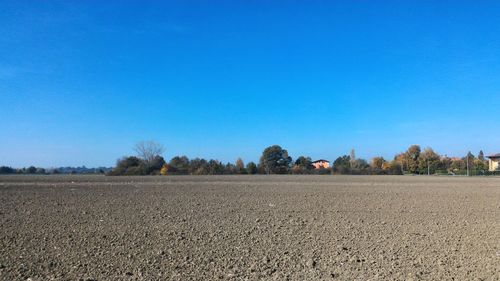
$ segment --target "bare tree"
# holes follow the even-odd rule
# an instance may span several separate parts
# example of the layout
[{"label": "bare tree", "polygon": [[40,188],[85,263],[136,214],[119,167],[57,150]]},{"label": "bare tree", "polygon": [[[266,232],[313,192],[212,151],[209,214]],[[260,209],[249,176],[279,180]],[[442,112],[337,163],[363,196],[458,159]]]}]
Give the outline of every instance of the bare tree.
[{"label": "bare tree", "polygon": [[350,155],[350,161],[349,161],[351,169],[352,167],[353,169],[356,162],[356,159],[354,147],[352,150],[351,148]]},{"label": "bare tree", "polygon": [[134,147],[134,149],[137,153],[137,155],[145,161],[149,163],[152,163],[156,156],[161,156],[165,149],[164,149],[163,145],[153,141],[142,141],[137,143]]}]

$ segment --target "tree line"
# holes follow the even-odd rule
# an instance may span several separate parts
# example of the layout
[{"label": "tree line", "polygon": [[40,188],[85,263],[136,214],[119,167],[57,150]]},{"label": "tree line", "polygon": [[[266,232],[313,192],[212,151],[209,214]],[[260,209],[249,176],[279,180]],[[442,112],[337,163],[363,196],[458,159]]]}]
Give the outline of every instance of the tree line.
[{"label": "tree line", "polygon": [[106,167],[88,168],[84,166],[78,167],[69,167],[48,168],[44,168],[32,166],[20,168],[13,168],[9,166],[0,166],[0,174],[36,174],[40,175],[59,174],[104,174],[112,170],[112,168]]},{"label": "tree line", "polygon": [[389,161],[381,157],[375,157],[369,162],[363,159],[356,159],[353,152],[349,155],[345,155],[337,158],[333,164],[333,173],[342,174],[409,174],[432,175],[437,174],[468,175],[486,175],[491,174],[488,170],[488,163],[482,150],[475,156],[469,151],[465,157],[451,157],[439,155],[432,148],[428,147],[422,150],[419,145],[411,145],[406,151],[395,155],[393,159]]},{"label": "tree line", "polygon": [[412,145],[404,152],[398,154],[391,160],[387,160],[382,157],[375,157],[368,161],[360,158],[356,158],[354,149],[347,155],[340,156],[334,161],[332,167],[315,169],[312,159],[307,156],[299,156],[294,162],[287,150],[278,145],[270,146],[264,149],[258,163],[250,162],[245,164],[240,157],[233,163],[226,163],[213,159],[208,160],[201,158],[190,159],[185,156],[176,156],[167,162],[162,155],[164,151],[163,146],[155,142],[140,142],[134,148],[138,156],[127,156],[118,160],[115,168],[106,175],[213,175],[236,174],[338,174],[371,175],[434,174],[456,174],[485,175],[489,174],[487,162],[482,151],[475,157],[470,151],[465,157],[450,157],[438,155],[432,148],[421,149],[419,145]]}]

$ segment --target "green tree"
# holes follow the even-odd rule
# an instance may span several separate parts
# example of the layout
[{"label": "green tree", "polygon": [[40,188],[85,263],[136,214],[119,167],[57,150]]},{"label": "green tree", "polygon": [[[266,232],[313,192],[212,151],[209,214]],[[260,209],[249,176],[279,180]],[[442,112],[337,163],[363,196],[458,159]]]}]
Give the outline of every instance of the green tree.
[{"label": "green tree", "polygon": [[144,162],[145,170],[145,174],[158,174],[165,163],[166,163],[163,157],[158,155],[157,155],[149,162]]},{"label": "green tree", "polygon": [[190,161],[189,169],[189,173],[195,175],[203,175],[208,174],[208,161],[202,158],[195,158]]},{"label": "green tree", "polygon": [[481,174],[485,174],[485,173],[489,168],[488,162],[486,159],[482,150],[479,151],[477,159],[474,162],[475,172]]},{"label": "green tree", "polygon": [[440,169],[443,171],[451,171],[451,169],[452,159],[450,157],[446,156],[440,158]]},{"label": "green tree", "polygon": [[43,168],[37,168],[36,173],[39,174],[46,174],[46,170]]},{"label": "green tree", "polygon": [[35,174],[37,170],[36,167],[32,166],[31,166],[25,171],[29,174]]},{"label": "green tree", "polygon": [[471,161],[475,159],[475,156],[470,152],[472,151],[469,151],[466,156],[467,159]]},{"label": "green tree", "polygon": [[484,154],[484,153],[481,149],[480,151],[477,158],[481,161],[485,162],[484,161],[486,160]]},{"label": "green tree", "polygon": [[190,162],[187,156],[175,156],[170,160],[169,165],[171,169],[171,172],[175,174],[179,174],[184,175],[189,174],[190,168]]},{"label": "green tree", "polygon": [[220,175],[224,173],[225,167],[220,161],[216,160],[210,160],[208,163],[208,174],[213,175]]},{"label": "green tree", "polygon": [[475,159],[474,162],[474,174],[484,174],[488,169],[488,164],[486,161],[482,161],[479,159]]},{"label": "green tree", "polygon": [[246,167],[246,169],[249,175],[250,174],[257,174],[258,170],[257,165],[253,162],[249,162]]},{"label": "green tree", "polygon": [[333,166],[333,171],[334,173],[343,174],[350,174],[351,172],[351,160],[350,156],[346,155],[339,157],[334,161]]},{"label": "green tree", "polygon": [[369,165],[367,161],[364,159],[358,158],[353,161],[352,160],[350,161],[351,165],[351,169],[350,173],[353,174],[368,174],[369,172]]},{"label": "green tree", "polygon": [[224,174],[235,174],[237,173],[237,169],[235,165],[229,162],[225,165],[224,170]]},{"label": "green tree", "polygon": [[463,159],[451,159],[451,162],[449,170],[454,173],[462,172],[466,170],[466,164],[464,160],[465,158]]},{"label": "green tree", "polygon": [[142,160],[134,156],[129,156],[131,157],[127,157],[123,158],[117,162],[117,167],[121,167],[126,168],[136,166],[140,166],[142,162]]},{"label": "green tree", "polygon": [[309,157],[304,156],[299,156],[295,162],[295,165],[309,169],[313,168],[312,163],[312,159]]},{"label": "green tree", "polygon": [[468,174],[471,175],[471,172],[476,169],[475,168],[474,161],[475,163],[475,156],[469,151],[465,157],[463,159],[466,165],[466,172],[468,168]]},{"label": "green tree", "polygon": [[434,152],[432,148],[428,147],[423,150],[425,151],[420,153],[419,158],[419,173],[422,174],[434,174],[439,167],[440,165],[440,156],[436,153]]},{"label": "green tree", "polygon": [[129,157],[125,157],[118,160],[116,166],[113,170],[108,173],[108,175],[141,175],[145,174],[144,167],[145,164],[143,160],[138,158],[139,157],[131,156]]},{"label": "green tree", "polygon": [[307,174],[311,172],[314,168],[314,167],[312,164],[312,159],[309,157],[303,156],[301,156],[296,159],[292,172],[295,174]]},{"label": "green tree", "polygon": [[0,174],[11,174],[15,173],[15,170],[13,168],[5,166],[1,166],[0,169]]},{"label": "green tree", "polygon": [[290,166],[291,161],[292,163],[292,158],[288,154],[287,150],[283,149],[278,145],[275,145],[268,147],[264,150],[260,159],[259,163],[263,170],[267,174],[285,174],[289,172]]}]

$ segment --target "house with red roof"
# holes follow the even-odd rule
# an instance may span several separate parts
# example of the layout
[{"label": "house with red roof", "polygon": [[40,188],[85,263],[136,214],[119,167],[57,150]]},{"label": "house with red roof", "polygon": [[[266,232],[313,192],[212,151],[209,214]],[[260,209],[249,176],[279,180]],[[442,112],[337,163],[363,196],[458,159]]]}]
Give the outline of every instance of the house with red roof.
[{"label": "house with red roof", "polygon": [[318,160],[317,160],[313,162],[312,161],[312,166],[313,165],[315,169],[322,169],[320,168],[326,169],[330,167],[330,162],[326,160],[322,159]]}]

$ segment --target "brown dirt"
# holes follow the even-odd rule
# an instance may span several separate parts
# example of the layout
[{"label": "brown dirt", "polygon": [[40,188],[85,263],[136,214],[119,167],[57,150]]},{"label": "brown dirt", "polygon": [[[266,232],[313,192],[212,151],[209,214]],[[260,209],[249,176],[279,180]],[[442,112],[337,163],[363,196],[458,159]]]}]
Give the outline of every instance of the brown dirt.
[{"label": "brown dirt", "polygon": [[122,177],[75,176],[2,176],[0,180],[0,280],[188,280],[241,279],[304,280],[500,280],[500,178],[483,178],[387,176],[238,176]]}]

